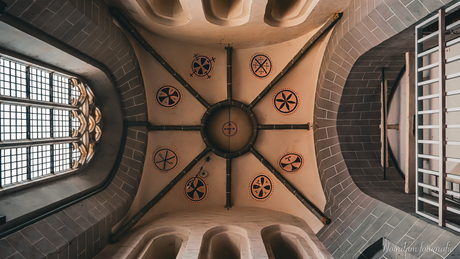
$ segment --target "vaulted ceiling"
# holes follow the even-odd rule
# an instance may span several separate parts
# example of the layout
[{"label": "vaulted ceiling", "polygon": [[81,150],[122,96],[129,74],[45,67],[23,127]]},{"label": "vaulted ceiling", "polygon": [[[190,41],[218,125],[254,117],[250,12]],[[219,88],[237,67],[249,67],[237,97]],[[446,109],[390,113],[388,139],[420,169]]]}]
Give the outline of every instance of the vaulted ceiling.
[{"label": "vaulted ceiling", "polygon": [[336,12],[344,9],[350,1],[318,0],[206,0],[199,1],[192,0],[105,0],[110,5],[119,8],[132,22],[152,33],[179,41],[203,45],[225,45],[230,44],[236,48],[246,48],[256,46],[263,46],[275,44],[299,37],[316,29]]}]

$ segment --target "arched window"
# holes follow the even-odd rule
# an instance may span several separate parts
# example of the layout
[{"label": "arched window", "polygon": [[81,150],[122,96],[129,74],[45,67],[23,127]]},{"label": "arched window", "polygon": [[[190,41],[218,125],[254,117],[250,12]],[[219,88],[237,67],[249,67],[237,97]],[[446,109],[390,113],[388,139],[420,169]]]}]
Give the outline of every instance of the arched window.
[{"label": "arched window", "polygon": [[97,144],[101,136],[101,114],[92,91],[81,79],[7,56],[0,53],[0,171],[1,175],[0,188],[58,174],[68,173],[76,170],[89,162],[94,154]]}]

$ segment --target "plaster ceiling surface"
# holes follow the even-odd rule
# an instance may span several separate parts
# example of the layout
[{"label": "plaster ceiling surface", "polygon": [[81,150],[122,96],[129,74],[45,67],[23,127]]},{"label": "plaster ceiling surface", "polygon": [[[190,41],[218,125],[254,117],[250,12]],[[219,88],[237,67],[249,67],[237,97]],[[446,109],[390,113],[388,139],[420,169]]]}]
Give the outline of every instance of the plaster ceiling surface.
[{"label": "plaster ceiling surface", "polygon": [[[246,138],[244,124],[248,123],[245,114],[239,115],[231,108],[221,113],[225,118],[218,118],[217,127],[209,121],[204,121],[208,113],[213,118],[212,107],[217,107],[219,112],[228,98],[228,85],[227,62],[232,61],[232,97],[230,101],[247,111],[249,105],[286,66],[310,38],[314,31],[288,41],[270,45],[238,49],[234,48],[230,56],[224,47],[187,43],[160,36],[140,27],[139,32],[151,46],[203,99],[211,107],[207,108],[178,81],[133,38],[129,35],[143,72],[147,101],[149,122],[160,129],[169,125],[195,127],[195,130],[150,130],[142,179],[135,199],[125,220],[130,218],[184,171],[188,172],[159,202],[151,212],[152,218],[164,213],[174,213],[182,211],[204,211],[217,208],[225,209],[226,201],[226,189],[228,166],[226,158],[233,150],[219,153],[213,150],[200,157],[191,168],[186,169],[191,162],[210,145],[199,128],[206,127],[220,138],[227,138],[232,148],[231,138]],[[257,118],[252,130],[259,125],[279,124],[286,125],[312,123],[316,85],[321,62],[330,34],[325,34],[255,106],[249,109],[248,114]],[[322,210],[326,202],[316,165],[313,130],[303,129],[294,130],[258,130],[257,136],[251,145],[262,156],[311,202]],[[303,218],[316,233],[323,225],[316,216],[299,201],[270,171],[251,151],[247,150],[231,158],[231,204],[233,208],[248,207],[274,209]],[[236,127],[227,133],[230,120]],[[201,178],[201,168],[208,174]],[[261,70],[265,73],[254,73]]]},{"label": "plaster ceiling surface", "polygon": [[350,0],[337,1],[333,0],[206,0],[199,1],[194,0],[106,0],[107,4],[117,8],[137,26],[157,35],[179,41],[203,45],[231,45],[236,48],[244,48],[270,45],[294,39],[311,32],[324,23],[336,13],[341,11],[349,4]]}]

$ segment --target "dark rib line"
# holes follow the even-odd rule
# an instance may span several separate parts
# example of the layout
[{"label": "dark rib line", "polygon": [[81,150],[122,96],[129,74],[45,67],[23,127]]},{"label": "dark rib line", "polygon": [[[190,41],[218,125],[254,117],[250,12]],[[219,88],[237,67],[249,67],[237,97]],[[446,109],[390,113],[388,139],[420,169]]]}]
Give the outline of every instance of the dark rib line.
[{"label": "dark rib line", "polygon": [[299,129],[303,129],[310,130],[310,123],[306,123],[308,124],[274,124],[258,125],[258,129],[261,130],[280,130]]},{"label": "dark rib line", "polygon": [[148,127],[149,132],[150,131],[168,131],[166,130],[175,131],[198,131],[201,129],[201,125],[152,125]]},{"label": "dark rib line", "polygon": [[226,204],[225,208],[229,209],[230,208],[232,207],[231,198],[231,170],[232,172],[231,165],[232,160],[231,158],[227,158],[226,161],[226,200]]},{"label": "dark rib line", "polygon": [[256,149],[251,148],[251,152],[269,171],[273,173],[273,174],[293,195],[308,209],[319,219],[320,219],[323,224],[328,225],[331,220],[325,216],[321,210],[320,210],[301,193],[278,172],[262,155],[255,150]]},{"label": "dark rib line", "polygon": [[230,46],[224,48],[227,50],[227,99],[230,100],[232,99],[232,50],[234,49]]},{"label": "dark rib line", "polygon": [[325,34],[329,31],[342,16],[342,13],[336,13],[333,18],[328,20],[322,27],[319,31],[314,34],[300,50],[294,57],[285,67],[266,87],[251,103],[248,107],[251,109],[275,86],[289,71],[312,46]]},{"label": "dark rib line", "polygon": [[161,200],[180,180],[196,165],[198,161],[199,161],[210,151],[206,147],[202,152],[193,159],[174,179],[165,187],[146,205],[127,223],[123,226],[115,233],[110,236],[110,240],[112,243],[118,241],[122,235],[131,229],[143,216],[147,214],[149,210]]},{"label": "dark rib line", "polygon": [[153,48],[153,47],[148,44],[142,36],[136,29],[124,16],[119,13],[118,9],[114,8],[115,7],[110,7],[110,11],[117,20],[142,46],[145,50],[151,54],[163,67],[188,91],[206,108],[210,107],[209,103],[203,98],[172,68]]}]

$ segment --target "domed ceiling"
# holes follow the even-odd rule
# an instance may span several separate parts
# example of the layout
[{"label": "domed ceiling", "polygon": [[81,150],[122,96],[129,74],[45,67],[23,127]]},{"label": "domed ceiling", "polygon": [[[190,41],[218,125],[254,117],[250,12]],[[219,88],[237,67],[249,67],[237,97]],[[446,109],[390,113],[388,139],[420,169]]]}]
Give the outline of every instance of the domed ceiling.
[{"label": "domed ceiling", "polygon": [[[316,233],[327,220],[321,211],[326,203],[317,169],[312,129],[316,84],[325,48],[330,36],[327,29],[335,14],[349,2],[294,0],[287,1],[271,0],[240,0],[218,1],[211,0],[195,1],[177,0],[173,1],[147,0],[128,1],[108,0],[109,4],[119,8],[117,12],[128,19],[117,21],[126,30],[138,58],[146,91],[149,120],[151,124],[142,180],[136,197],[126,219],[132,218],[143,206],[155,207],[145,218],[155,217],[160,214],[183,211],[203,211],[215,208],[252,207],[282,211],[303,218]],[[132,94],[127,87],[126,94]]]}]

